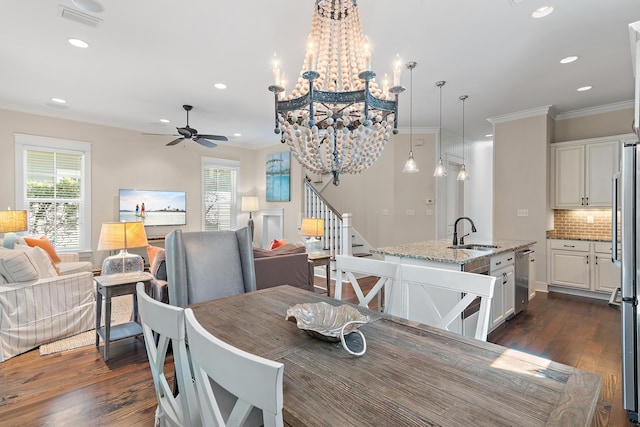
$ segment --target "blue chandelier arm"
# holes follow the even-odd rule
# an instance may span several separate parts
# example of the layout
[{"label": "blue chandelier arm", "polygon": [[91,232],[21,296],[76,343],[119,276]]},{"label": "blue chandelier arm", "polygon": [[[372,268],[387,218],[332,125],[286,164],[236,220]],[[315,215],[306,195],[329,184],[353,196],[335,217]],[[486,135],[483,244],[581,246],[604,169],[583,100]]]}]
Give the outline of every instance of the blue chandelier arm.
[{"label": "blue chandelier arm", "polygon": [[393,134],[398,134],[398,104],[399,94],[406,90],[405,89],[405,88],[401,86],[396,86],[389,89],[389,92],[395,94],[394,110],[394,119]]},{"label": "blue chandelier arm", "polygon": [[346,104],[362,102],[367,102],[373,109],[384,111],[397,113],[398,94],[405,89],[400,87],[401,91],[396,93],[395,100],[386,100],[374,97],[371,93],[364,90],[345,92],[334,92],[313,90],[298,98],[285,101],[277,101],[276,108],[277,112],[298,110],[306,107],[312,102],[331,104]]},{"label": "blue chandelier arm", "polygon": [[278,117],[278,102],[279,94],[284,91],[284,87],[276,85],[272,85],[267,88],[274,93],[275,105],[275,124],[274,133],[278,134],[280,133],[280,129]]}]

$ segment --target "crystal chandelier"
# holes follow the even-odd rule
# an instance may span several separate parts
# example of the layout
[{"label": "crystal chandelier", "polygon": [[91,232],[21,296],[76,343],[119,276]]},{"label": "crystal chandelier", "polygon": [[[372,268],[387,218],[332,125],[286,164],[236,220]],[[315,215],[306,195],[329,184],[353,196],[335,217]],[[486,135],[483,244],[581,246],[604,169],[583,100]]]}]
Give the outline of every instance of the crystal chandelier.
[{"label": "crystal chandelier", "polygon": [[361,173],[372,165],[380,156],[392,133],[397,134],[398,96],[405,89],[400,85],[401,61],[396,57],[393,73],[393,86],[389,87],[386,75],[381,89],[375,81],[376,74],[371,70],[371,52],[367,37],[363,36],[357,8],[356,0],[316,0],[311,29],[301,73],[293,90],[286,95],[279,64],[276,59],[273,69],[275,83],[268,88],[275,94],[275,134],[281,133],[281,143],[287,143],[294,158],[310,172],[318,174],[332,173],[334,186],[339,184],[339,175],[343,173]]}]

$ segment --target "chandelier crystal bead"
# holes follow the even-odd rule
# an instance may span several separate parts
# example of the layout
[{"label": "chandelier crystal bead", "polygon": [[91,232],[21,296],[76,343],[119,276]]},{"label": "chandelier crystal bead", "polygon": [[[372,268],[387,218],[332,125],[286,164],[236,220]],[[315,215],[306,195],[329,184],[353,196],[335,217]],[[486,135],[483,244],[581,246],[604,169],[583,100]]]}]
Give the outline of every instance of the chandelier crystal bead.
[{"label": "chandelier crystal bead", "polygon": [[280,69],[280,63],[274,64],[274,84],[268,87],[275,94],[275,133],[281,135],[281,142],[288,145],[293,157],[310,172],[317,174],[332,173],[334,185],[339,185],[339,175],[345,173],[354,174],[363,172],[379,158],[392,133],[397,135],[398,95],[405,90],[400,84],[399,56],[395,60],[393,73],[394,87],[388,87],[388,79],[384,79],[383,88],[379,87],[375,80],[376,74],[371,69],[371,46],[367,37],[363,35],[355,0],[316,0],[310,34],[307,40],[307,48],[301,71],[294,88],[286,96]]}]

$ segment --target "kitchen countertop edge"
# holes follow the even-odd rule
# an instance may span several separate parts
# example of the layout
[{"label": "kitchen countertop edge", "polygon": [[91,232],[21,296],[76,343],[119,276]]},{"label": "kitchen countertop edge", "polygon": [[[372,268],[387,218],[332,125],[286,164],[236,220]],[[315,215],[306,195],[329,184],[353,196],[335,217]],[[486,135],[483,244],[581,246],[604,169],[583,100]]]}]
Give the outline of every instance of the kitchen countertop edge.
[{"label": "kitchen countertop edge", "polygon": [[426,241],[386,247],[371,249],[370,252],[375,254],[408,258],[429,261],[458,264],[462,265],[485,258],[489,258],[506,252],[513,251],[534,245],[537,241],[528,241],[506,240],[497,239],[492,241],[475,242],[467,242],[467,244],[492,245],[498,246],[497,248],[487,251],[483,251],[460,249],[450,249],[446,247],[451,245],[450,239],[441,239],[439,240]]}]

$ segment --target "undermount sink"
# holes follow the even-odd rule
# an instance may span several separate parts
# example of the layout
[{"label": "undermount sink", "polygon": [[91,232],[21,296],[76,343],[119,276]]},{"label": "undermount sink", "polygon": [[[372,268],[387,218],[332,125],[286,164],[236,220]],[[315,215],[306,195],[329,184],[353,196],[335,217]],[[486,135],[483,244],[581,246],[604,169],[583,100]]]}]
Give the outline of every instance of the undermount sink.
[{"label": "undermount sink", "polygon": [[498,248],[498,246],[494,245],[471,244],[464,244],[466,245],[449,246],[446,248],[453,249],[473,250],[482,251],[489,251]]}]

